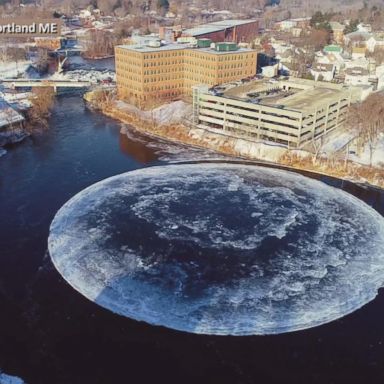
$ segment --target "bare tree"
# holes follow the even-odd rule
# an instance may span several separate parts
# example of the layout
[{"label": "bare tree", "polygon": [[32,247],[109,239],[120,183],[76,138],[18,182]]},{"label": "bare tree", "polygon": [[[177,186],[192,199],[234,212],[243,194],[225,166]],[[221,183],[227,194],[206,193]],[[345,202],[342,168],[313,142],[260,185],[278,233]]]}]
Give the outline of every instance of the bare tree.
[{"label": "bare tree", "polygon": [[94,29],[90,31],[86,44],[86,49],[85,56],[91,58],[98,58],[113,55],[114,49],[114,45],[117,43],[117,39],[115,35],[108,31],[98,29]]},{"label": "bare tree", "polygon": [[352,105],[350,108],[348,121],[349,129],[350,130],[355,133],[359,141],[362,146],[368,146],[369,152],[369,164],[372,168],[372,163],[373,155],[375,151],[380,137],[384,132],[384,95],[380,93],[373,93],[366,100],[361,103]]},{"label": "bare tree", "polygon": [[48,128],[48,118],[50,114],[50,111],[53,106],[54,102],[54,90],[50,87],[45,88],[36,88],[33,93],[33,95],[30,100],[33,106],[28,110],[28,119],[32,126],[38,126],[44,128]]}]

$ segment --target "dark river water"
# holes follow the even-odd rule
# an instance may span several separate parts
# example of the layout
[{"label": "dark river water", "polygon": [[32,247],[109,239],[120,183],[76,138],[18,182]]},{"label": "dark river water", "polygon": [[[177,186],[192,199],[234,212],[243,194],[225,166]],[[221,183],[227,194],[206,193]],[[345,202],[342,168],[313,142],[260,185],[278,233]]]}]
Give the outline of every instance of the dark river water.
[{"label": "dark river water", "polygon": [[[217,158],[216,155],[151,140],[132,132],[120,134],[121,124],[88,110],[79,96],[59,97],[51,119],[49,130],[10,148],[5,156],[0,158],[0,370],[19,377],[29,384],[195,383],[384,383],[384,295],[382,290],[376,299],[352,314],[329,324],[307,330],[274,336],[227,337],[195,335],[150,325],[119,316],[89,301],[67,284],[53,266],[47,251],[47,241],[50,224],[58,209],[70,198],[84,188],[107,177],[131,170],[175,161]],[[384,193],[318,176],[329,184],[341,187],[362,199],[384,214]]]}]

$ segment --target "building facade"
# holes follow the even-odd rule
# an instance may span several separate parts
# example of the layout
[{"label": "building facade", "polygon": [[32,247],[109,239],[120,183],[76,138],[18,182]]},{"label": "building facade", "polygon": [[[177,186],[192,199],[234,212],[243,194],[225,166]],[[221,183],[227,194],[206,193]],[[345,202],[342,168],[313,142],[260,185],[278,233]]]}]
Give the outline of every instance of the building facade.
[{"label": "building facade", "polygon": [[192,86],[199,84],[216,85],[242,79],[256,74],[257,52],[249,49],[239,49],[231,51],[220,51],[209,48],[192,48],[182,44],[170,44],[156,47],[142,46],[119,46],[115,47],[116,67],[116,74],[118,95],[120,99],[138,104],[154,99],[174,99],[186,95],[192,96]]},{"label": "building facade", "polygon": [[[256,101],[235,96],[231,94],[218,95],[209,91],[205,86],[194,86],[193,104],[194,124],[198,127],[226,135],[244,138],[254,141],[265,141],[274,142],[292,148],[299,148],[329,132],[341,126],[346,119],[349,105],[360,97],[359,91],[355,89],[346,89],[339,85],[331,84],[325,86],[315,82],[303,81],[299,78],[296,82],[288,81],[258,86],[248,93],[259,95],[263,93],[267,95],[265,101],[260,100]],[[240,89],[238,95],[244,94],[244,89]],[[270,95],[278,95],[280,92],[282,97]],[[237,90],[231,90],[232,94]]]}]

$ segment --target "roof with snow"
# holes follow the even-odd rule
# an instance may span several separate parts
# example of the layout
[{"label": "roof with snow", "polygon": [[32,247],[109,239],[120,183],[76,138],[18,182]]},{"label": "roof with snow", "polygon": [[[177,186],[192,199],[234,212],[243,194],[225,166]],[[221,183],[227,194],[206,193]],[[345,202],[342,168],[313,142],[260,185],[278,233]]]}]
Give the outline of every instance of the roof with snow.
[{"label": "roof with snow", "polygon": [[16,111],[7,103],[2,99],[0,99],[0,128],[8,126],[12,124],[23,122],[24,118],[21,114]]},{"label": "roof with snow", "polygon": [[204,24],[200,25],[196,27],[187,29],[182,32],[186,35],[197,36],[209,33],[218,32],[223,30],[229,28],[252,23],[259,21],[255,19],[239,20],[233,19],[231,20],[225,20]]}]

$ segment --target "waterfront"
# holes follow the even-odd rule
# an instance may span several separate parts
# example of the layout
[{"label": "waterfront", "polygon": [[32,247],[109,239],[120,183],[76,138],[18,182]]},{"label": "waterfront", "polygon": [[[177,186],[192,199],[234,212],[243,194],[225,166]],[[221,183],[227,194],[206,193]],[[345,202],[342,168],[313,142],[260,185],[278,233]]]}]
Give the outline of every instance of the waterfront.
[{"label": "waterfront", "polygon": [[[47,239],[50,222],[63,203],[76,193],[95,182],[122,172],[179,160],[196,160],[216,155],[147,139],[131,131],[128,136],[120,133],[121,124],[88,110],[79,97],[58,98],[48,131],[10,148],[5,156],[0,158],[0,250],[0,302],[1,306],[0,353],[0,368],[6,372],[21,377],[29,384],[59,383],[63,384],[129,382],[188,382],[252,383],[256,382],[339,383],[383,382],[384,331],[382,327],[384,319],[384,297],[382,293],[372,302],[351,315],[327,325],[296,333],[264,337],[211,337],[186,334],[148,325],[120,317],[91,303],[67,285],[53,267],[47,253]],[[384,208],[382,193],[345,184],[346,188],[371,204],[383,214]],[[331,184],[338,183],[329,178],[318,176]]]}]

